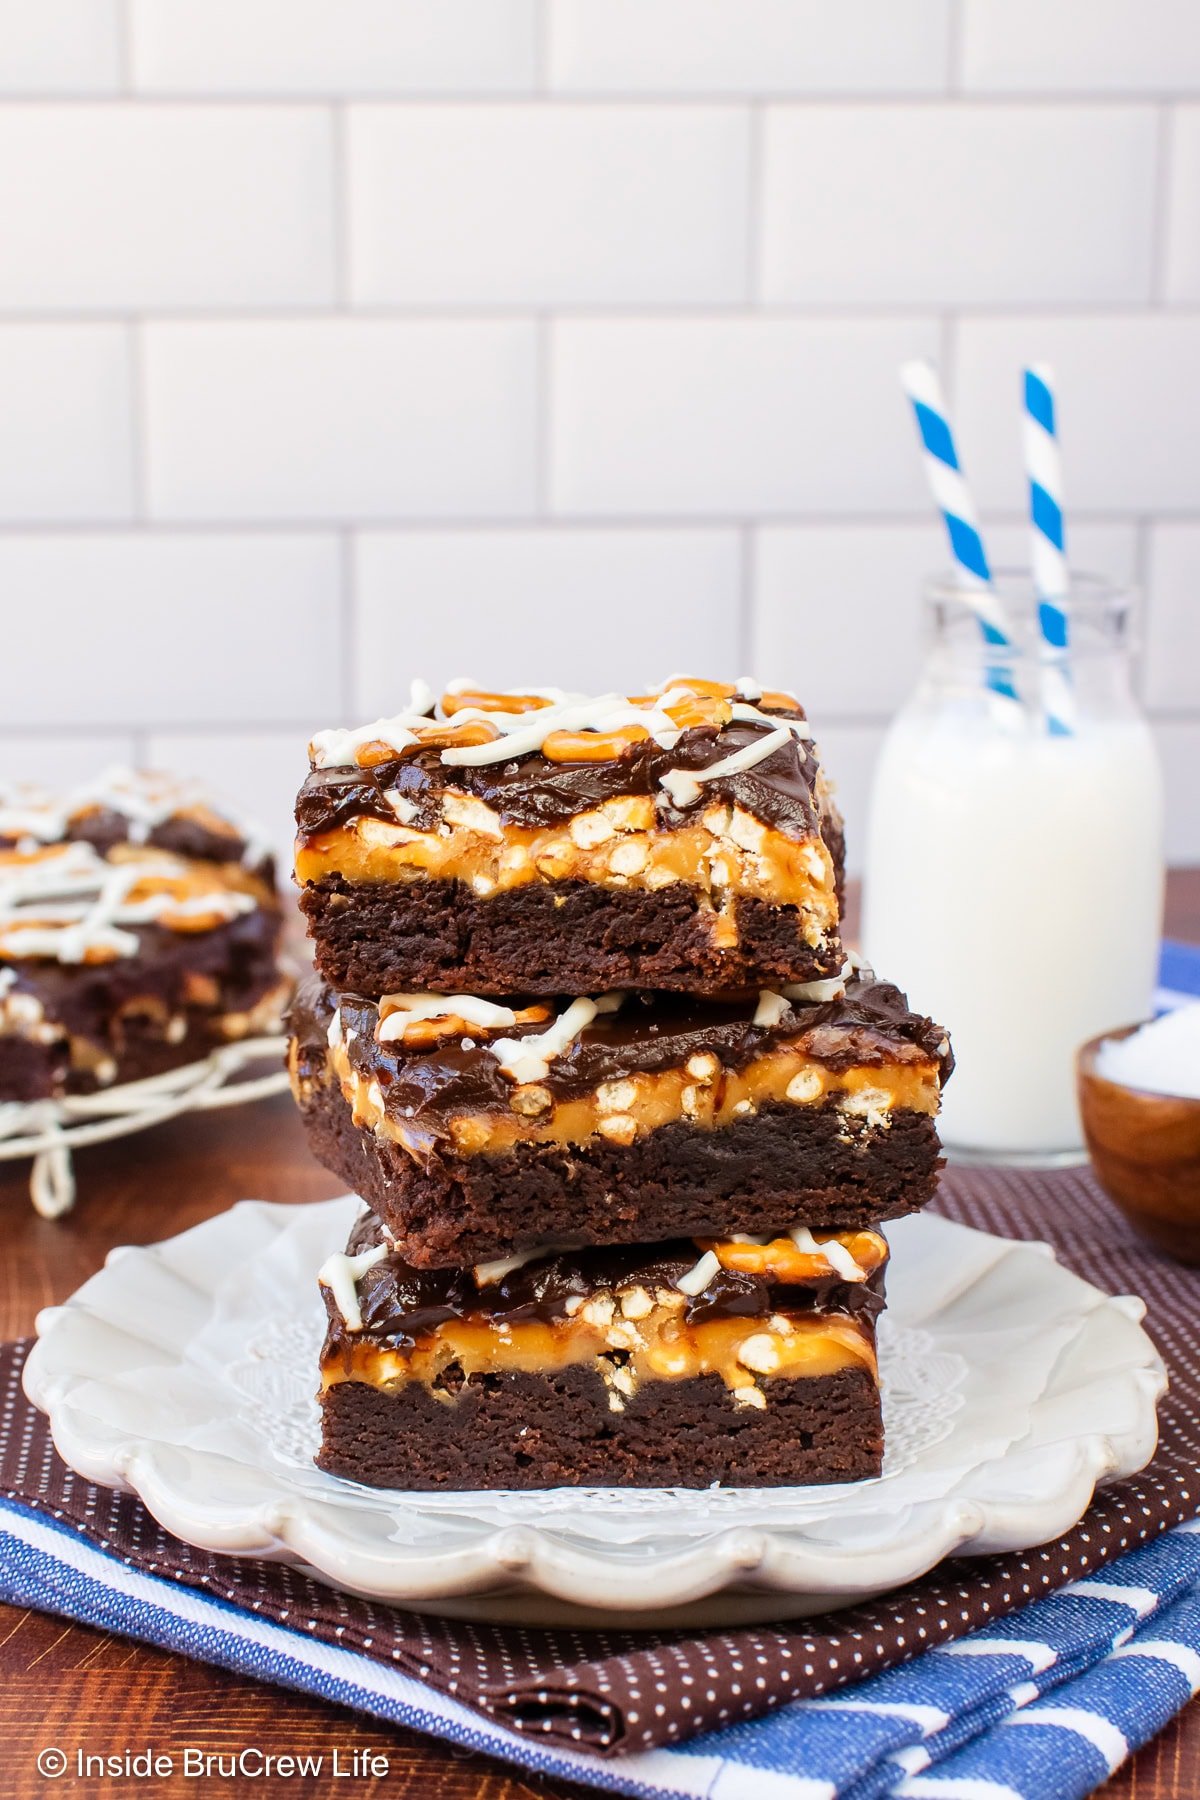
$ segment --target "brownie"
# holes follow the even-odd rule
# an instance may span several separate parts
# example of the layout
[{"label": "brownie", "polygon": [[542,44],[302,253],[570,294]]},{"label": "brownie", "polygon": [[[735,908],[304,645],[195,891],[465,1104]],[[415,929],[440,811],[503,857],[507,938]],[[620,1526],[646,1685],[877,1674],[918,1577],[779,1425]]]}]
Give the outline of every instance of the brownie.
[{"label": "brownie", "polygon": [[633,1244],[687,1234],[718,1235],[796,1223],[840,1229],[867,1226],[918,1208],[932,1195],[941,1163],[934,1115],[953,1060],[942,1028],[910,1011],[900,991],[861,969],[813,999],[771,993],[721,1002],[633,994],[587,1018],[595,1003],[573,1002],[579,1028],[571,1030],[570,1009],[532,998],[503,1007],[472,997],[390,996],[380,1003],[334,994],[315,980],[302,988],[291,1013],[293,1085],[314,1153],[374,1209],[415,1266],[449,1266],[511,1253],[541,1242]]},{"label": "brownie", "polygon": [[461,988],[481,994],[588,992],[638,986],[697,993],[833,976],[845,958],[838,934],[843,830],[802,710],[792,696],[681,678],[654,694],[632,697],[447,692],[436,710],[426,690],[407,713],[350,731],[319,732],[310,746],[310,771],[297,799],[296,873],[320,971],[335,987],[376,997],[401,989]]},{"label": "brownie", "polygon": [[689,1241],[576,1253],[547,1252],[513,1265],[435,1272],[416,1270],[397,1256],[379,1222],[367,1215],[353,1229],[346,1256],[332,1257],[321,1272],[329,1329],[321,1354],[322,1468],[361,1483],[415,1490],[622,1486],[780,1485],[860,1480],[881,1472],[882,1426],[875,1354],[875,1318],[882,1304],[886,1244],[871,1233],[816,1239],[804,1232],[770,1241]]},{"label": "brownie", "polygon": [[725,910],[736,929],[736,946],[722,949],[713,942],[711,911],[688,886],[624,893],[582,882],[549,882],[481,899],[459,880],[385,882],[356,886],[335,873],[310,882],[301,890],[300,903],[316,945],[315,960],[327,980],[336,988],[378,996],[398,989],[474,991],[481,994],[591,992],[609,988],[647,988],[712,995],[755,984],[834,976],[845,958],[836,939],[815,950],[804,943],[799,910],[741,896]]},{"label": "brownie", "polygon": [[550,1488],[575,1485],[699,1488],[718,1482],[741,1488],[861,1481],[881,1473],[883,1434],[878,1388],[868,1369],[852,1366],[827,1376],[778,1383],[767,1412],[732,1408],[719,1376],[646,1384],[620,1416],[606,1414],[604,1383],[594,1371],[574,1366],[548,1374],[517,1372],[468,1378],[452,1410],[419,1383],[389,1392],[353,1380],[332,1385],[321,1396],[322,1446],[315,1460],[329,1473],[370,1486],[416,1491]]},{"label": "brownie", "polygon": [[67,842],[86,842],[106,858],[117,845],[138,845],[208,862],[239,864],[274,889],[275,880],[274,858],[251,828],[217,811],[201,785],[161,773],[114,768],[92,781],[82,782],[59,796],[32,784],[0,784],[0,848]]},{"label": "brownie", "polygon": [[162,778],[115,774],[58,802],[35,790],[8,790],[0,795],[0,1100],[31,1101],[137,1080],[197,1060],[222,1043],[276,1029],[291,987],[277,965],[281,918],[270,859],[241,831]]}]

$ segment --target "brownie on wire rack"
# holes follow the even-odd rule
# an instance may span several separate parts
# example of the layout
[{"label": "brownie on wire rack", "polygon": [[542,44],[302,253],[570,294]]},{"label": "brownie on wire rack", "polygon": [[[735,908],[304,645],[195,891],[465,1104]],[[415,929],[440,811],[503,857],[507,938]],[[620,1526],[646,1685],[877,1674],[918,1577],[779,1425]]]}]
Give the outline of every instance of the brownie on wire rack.
[{"label": "brownie on wire rack", "polygon": [[244,829],[215,811],[198,790],[163,776],[112,771],[99,780],[58,798],[29,787],[0,787],[0,1101],[28,1101],[91,1091],[163,1072],[205,1056],[216,1046],[277,1028],[290,988],[277,965],[281,918],[271,858]]}]

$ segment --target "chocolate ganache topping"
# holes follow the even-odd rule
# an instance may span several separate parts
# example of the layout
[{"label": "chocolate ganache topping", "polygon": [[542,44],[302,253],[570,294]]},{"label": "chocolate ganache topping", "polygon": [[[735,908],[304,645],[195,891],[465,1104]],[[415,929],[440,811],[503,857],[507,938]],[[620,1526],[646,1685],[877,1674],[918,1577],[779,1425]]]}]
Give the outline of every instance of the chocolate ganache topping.
[{"label": "chocolate ganache topping", "polygon": [[[651,1245],[560,1251],[533,1258],[496,1281],[481,1286],[470,1269],[415,1270],[391,1252],[357,1277],[357,1294],[363,1322],[362,1333],[348,1333],[329,1287],[322,1287],[329,1320],[326,1355],[357,1339],[405,1349],[450,1319],[512,1325],[529,1320],[550,1324],[570,1318],[569,1300],[636,1286],[674,1289],[701,1256],[701,1248],[691,1239]],[[833,1275],[801,1285],[784,1285],[761,1276],[721,1267],[699,1294],[688,1296],[680,1317],[689,1324],[720,1317],[765,1318],[776,1312],[875,1315],[883,1308],[884,1263],[861,1283]],[[368,1213],[355,1224],[346,1252],[352,1257],[388,1241],[378,1220]]]},{"label": "chocolate ganache topping", "polygon": [[[835,1072],[852,1067],[878,1067],[919,1056],[938,1062],[943,1084],[954,1064],[944,1028],[909,1010],[902,991],[865,971],[854,973],[841,997],[823,1002],[790,1001],[775,1024],[755,1024],[756,996],[716,1002],[671,995],[626,995],[618,1012],[600,1014],[552,1061],[542,1082],[555,1100],[567,1100],[630,1073],[651,1073],[684,1066],[693,1054],[713,1053],[727,1069],[743,1068],[781,1043],[798,1044],[805,1054]],[[352,1071],[379,1083],[386,1111],[439,1136],[439,1120],[457,1114],[508,1108],[514,1085],[486,1046],[486,1034],[444,1039],[433,1048],[408,1048],[401,1039],[377,1042],[378,1009],[372,1001],[343,995],[341,1009],[343,1038]],[[335,999],[315,978],[303,986],[292,1009],[291,1026],[310,1074],[322,1067]],[[513,1027],[503,1035],[520,1039],[545,1031],[549,1019]]]},{"label": "chocolate ganache topping", "polygon": [[[297,799],[296,820],[301,838],[310,841],[363,815],[396,823],[396,809],[387,795],[399,795],[415,809],[408,822],[417,830],[432,828],[437,818],[436,796],[447,787],[468,793],[494,809],[505,827],[538,829],[557,826],[615,796],[648,795],[656,799],[656,816],[661,827],[673,830],[695,822],[696,808],[677,809],[659,781],[670,770],[699,771],[757,742],[772,728],[766,723],[736,721],[719,728],[706,725],[685,730],[669,751],[650,739],[629,745],[620,755],[603,762],[553,762],[539,752],[483,766],[446,767],[437,749],[420,749],[370,768],[353,766],[311,769]],[[705,786],[706,796],[736,803],[768,825],[798,840],[813,837],[819,831],[819,810],[813,795],[819,764],[814,747],[793,738],[749,769],[715,778]],[[801,711],[770,716],[803,718]]]},{"label": "chocolate ganache topping", "polygon": [[[222,862],[243,862],[250,846],[239,831],[215,819],[210,823],[181,813],[172,815],[150,826],[144,835],[135,840],[140,845],[195,859]],[[88,842],[102,855],[107,855],[116,845],[131,841],[129,819],[110,809],[98,808],[72,819],[65,835],[71,840]],[[260,854],[254,865],[272,879],[268,856]]]}]

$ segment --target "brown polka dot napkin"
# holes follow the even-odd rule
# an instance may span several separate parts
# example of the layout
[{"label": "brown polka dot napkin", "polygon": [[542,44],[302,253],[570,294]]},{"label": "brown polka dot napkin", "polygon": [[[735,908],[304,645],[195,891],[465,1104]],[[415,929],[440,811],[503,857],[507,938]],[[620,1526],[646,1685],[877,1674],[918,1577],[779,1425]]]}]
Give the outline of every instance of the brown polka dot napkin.
[{"label": "brown polka dot napkin", "polygon": [[1160,1449],[1143,1474],[1104,1491],[1077,1527],[1055,1543],[1018,1555],[949,1561],[927,1577],[883,1599],[792,1627],[755,1627],[722,1632],[534,1629],[441,1621],[343,1595],[280,1565],[209,1555],[162,1531],[136,1499],[92,1486],[66,1468],[53,1450],[43,1418],[24,1399],[18,1382],[27,1344],[0,1346],[0,1490],[73,1526],[93,1544],[142,1570],[218,1596],[254,1612],[390,1664],[513,1728],[574,1748],[610,1754],[665,1744],[852,1682],[968,1632],[1088,1572],[1195,1513],[1200,1444],[1200,1274],[1177,1267],[1136,1239],[1085,1172],[1036,1174],[953,1170],[945,1179],[935,1210],[996,1234],[1049,1240],[1065,1264],[1107,1291],[1139,1293],[1148,1303],[1147,1325],[1166,1359],[1173,1386],[1162,1407]]}]

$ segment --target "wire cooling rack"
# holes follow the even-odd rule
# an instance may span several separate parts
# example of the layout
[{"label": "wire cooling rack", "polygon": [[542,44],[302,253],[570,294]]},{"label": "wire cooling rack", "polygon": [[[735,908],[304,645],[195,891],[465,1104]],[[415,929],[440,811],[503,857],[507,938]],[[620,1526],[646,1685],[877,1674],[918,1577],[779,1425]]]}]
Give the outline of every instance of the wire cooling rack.
[{"label": "wire cooling rack", "polygon": [[[23,1103],[0,1103],[0,1162],[32,1157],[30,1192],[34,1207],[43,1218],[56,1219],[72,1207],[77,1189],[71,1156],[76,1149],[138,1132],[180,1114],[245,1104],[287,1090],[289,1077],[280,1065],[289,1040],[283,1035],[266,1035],[239,1041],[215,1049],[207,1058],[143,1079],[89,1094]],[[256,1064],[275,1063],[269,1073],[243,1078]]]}]

